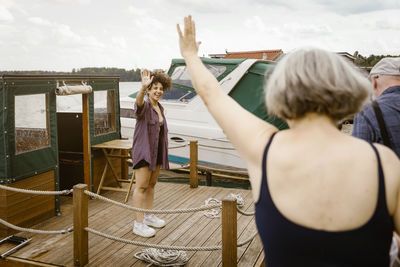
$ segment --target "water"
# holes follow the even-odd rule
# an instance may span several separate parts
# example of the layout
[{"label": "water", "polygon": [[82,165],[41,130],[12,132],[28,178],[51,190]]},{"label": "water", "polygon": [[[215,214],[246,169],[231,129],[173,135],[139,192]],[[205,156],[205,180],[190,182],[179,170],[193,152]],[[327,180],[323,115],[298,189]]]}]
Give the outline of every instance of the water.
[{"label": "water", "polygon": [[126,97],[133,93],[134,93],[140,89],[141,87],[141,82],[120,82],[119,85],[120,98]]}]

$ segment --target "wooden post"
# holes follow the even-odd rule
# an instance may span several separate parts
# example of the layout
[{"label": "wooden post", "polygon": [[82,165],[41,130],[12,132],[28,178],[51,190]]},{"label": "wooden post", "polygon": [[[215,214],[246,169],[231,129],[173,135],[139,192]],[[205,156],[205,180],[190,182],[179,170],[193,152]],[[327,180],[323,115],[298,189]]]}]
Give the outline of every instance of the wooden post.
[{"label": "wooden post", "polygon": [[236,199],[224,199],[222,202],[222,266],[229,267],[233,266],[237,266],[237,214]]},{"label": "wooden post", "polygon": [[210,172],[206,172],[206,186],[212,186],[212,173]]},{"label": "wooden post", "polygon": [[197,188],[198,186],[198,170],[197,166],[198,162],[198,142],[196,141],[190,141],[190,187],[193,188]]},{"label": "wooden post", "polygon": [[90,142],[89,111],[89,103],[88,98],[89,100],[88,94],[82,94],[82,118],[83,140],[83,161],[84,179],[84,183],[88,185],[90,189],[89,189],[91,192],[92,188],[90,176],[91,168],[91,153]]},{"label": "wooden post", "polygon": [[84,192],[89,187],[85,184],[78,184],[73,187],[73,225],[74,229],[73,233],[74,251],[74,266],[83,266],[88,264],[88,232],[84,228],[88,226],[88,201],[89,197]]}]

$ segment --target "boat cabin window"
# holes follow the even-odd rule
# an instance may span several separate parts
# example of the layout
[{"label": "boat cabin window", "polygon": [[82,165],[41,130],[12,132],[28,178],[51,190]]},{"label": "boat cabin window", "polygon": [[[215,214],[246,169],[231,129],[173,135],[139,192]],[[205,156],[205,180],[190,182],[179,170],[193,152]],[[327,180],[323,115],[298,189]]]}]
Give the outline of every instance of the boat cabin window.
[{"label": "boat cabin window", "polygon": [[116,128],[115,125],[115,120],[116,116],[115,111],[115,95],[114,90],[104,90],[100,91],[94,91],[94,126],[95,136],[106,134],[111,132],[115,132]]},{"label": "boat cabin window", "polygon": [[36,150],[50,146],[49,121],[49,113],[48,94],[31,94],[29,95],[16,95],[14,100],[15,100],[15,147],[16,154],[20,154],[26,152]]},{"label": "boat cabin window", "polygon": [[[185,87],[189,87],[190,89],[173,86],[170,91],[166,92],[163,96],[163,100],[169,101],[173,101],[185,103],[189,102],[193,97],[197,95],[193,88],[193,86],[186,66],[177,66],[174,70],[171,77],[173,84],[180,85]],[[226,66],[205,64],[206,68],[217,78],[226,71]]]},{"label": "boat cabin window", "polygon": [[76,94],[72,95],[68,95],[56,96],[57,112],[67,112],[82,113],[82,95],[80,94]]}]

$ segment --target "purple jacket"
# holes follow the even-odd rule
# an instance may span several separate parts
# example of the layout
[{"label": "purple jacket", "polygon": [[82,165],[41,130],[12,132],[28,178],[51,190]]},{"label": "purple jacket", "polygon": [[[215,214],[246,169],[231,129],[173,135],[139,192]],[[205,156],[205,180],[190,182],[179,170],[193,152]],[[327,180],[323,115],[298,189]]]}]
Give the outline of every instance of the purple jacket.
[{"label": "purple jacket", "polygon": [[[136,124],[133,139],[132,156],[133,166],[135,166],[139,161],[144,160],[149,163],[149,169],[152,171],[156,170],[158,149],[160,125],[158,115],[150,102],[146,98],[142,107],[139,109],[135,101],[134,111],[136,116]],[[162,140],[163,144],[162,153],[162,169],[169,169],[168,154],[168,130],[163,108],[160,103],[158,103],[164,119]]]}]

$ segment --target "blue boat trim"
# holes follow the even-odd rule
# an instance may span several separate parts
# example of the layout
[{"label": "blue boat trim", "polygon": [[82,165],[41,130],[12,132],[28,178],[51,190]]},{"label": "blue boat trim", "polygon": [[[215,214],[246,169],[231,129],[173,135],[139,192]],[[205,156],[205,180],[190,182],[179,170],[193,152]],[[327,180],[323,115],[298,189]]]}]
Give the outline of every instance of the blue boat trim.
[{"label": "blue boat trim", "polygon": [[[185,157],[176,156],[174,155],[168,154],[168,160],[171,162],[180,164],[184,164],[190,161],[190,159]],[[211,164],[215,165],[215,163],[206,161],[203,161],[199,160],[198,162],[204,163],[207,164]]]}]

